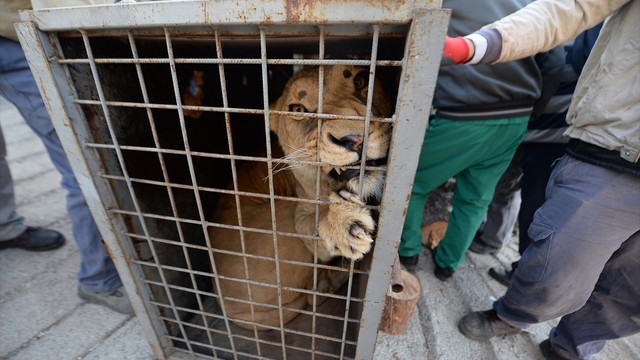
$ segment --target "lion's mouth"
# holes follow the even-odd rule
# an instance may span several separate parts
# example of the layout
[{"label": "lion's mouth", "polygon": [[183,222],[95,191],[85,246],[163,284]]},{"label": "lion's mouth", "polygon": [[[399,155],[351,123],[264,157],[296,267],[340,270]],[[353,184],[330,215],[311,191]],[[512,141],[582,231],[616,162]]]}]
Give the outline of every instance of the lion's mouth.
[{"label": "lion's mouth", "polygon": [[[335,167],[330,170],[329,175],[334,179],[338,181],[346,182],[360,175],[360,161],[340,167]],[[383,158],[368,160],[364,163],[366,167],[379,167],[387,164],[387,157]]]}]

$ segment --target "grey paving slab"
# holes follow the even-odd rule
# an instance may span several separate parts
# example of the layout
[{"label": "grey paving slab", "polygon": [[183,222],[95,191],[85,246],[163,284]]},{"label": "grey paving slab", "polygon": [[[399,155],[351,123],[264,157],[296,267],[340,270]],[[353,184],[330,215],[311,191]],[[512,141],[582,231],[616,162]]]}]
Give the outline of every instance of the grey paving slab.
[{"label": "grey paving slab", "polygon": [[147,341],[142,334],[141,328],[134,317],[125,323],[122,327],[118,328],[116,332],[112,334],[96,347],[91,349],[82,359],[85,360],[119,360],[123,359],[134,360],[152,360],[154,357]]},{"label": "grey paving slab", "polygon": [[383,332],[379,332],[376,343],[376,347],[374,355],[374,359],[391,359],[414,360],[424,360],[428,349],[422,326],[418,309],[416,308],[412,315],[408,326],[404,333],[396,335],[387,334]]},{"label": "grey paving slab", "polygon": [[[118,328],[122,328],[131,317],[119,314],[101,306],[90,304],[82,304],[56,324],[38,334],[37,340],[14,355],[11,359],[22,360],[28,360],[45,358],[52,359],[74,359],[81,358],[86,355],[87,350],[99,345]],[[125,356],[119,359],[129,358]],[[67,344],[61,347],[60,344]]]},{"label": "grey paving slab", "polygon": [[[60,183],[61,177],[57,170],[51,168],[51,169],[40,172],[37,176],[25,178],[20,181],[16,181],[20,186],[15,187],[15,196],[18,200],[20,205],[30,202],[37,201],[37,199],[48,194],[53,191],[57,191],[60,192]],[[65,194],[63,193],[54,195],[56,196],[61,195],[63,202]],[[43,177],[47,179],[43,182]]]},{"label": "grey paving slab", "polygon": [[455,273],[453,278],[447,283],[443,283],[436,279],[430,271],[433,267],[428,252],[423,251],[419,265],[419,270],[417,276],[422,286],[422,295],[418,305],[421,316],[421,320],[426,326],[427,340],[430,345],[429,359],[475,359],[474,354],[485,356],[491,353],[491,349],[487,344],[467,341],[457,330],[457,321],[469,310],[468,300],[461,296],[459,288],[455,286],[450,286],[457,282],[457,277],[461,276],[460,272]]},{"label": "grey paving slab", "polygon": [[[58,222],[68,219],[66,208],[65,198],[66,192],[59,187],[45,193],[41,193],[28,198],[20,198],[16,197],[16,211],[25,218],[25,223],[32,226],[38,226],[45,227]],[[70,241],[74,238],[69,237]]]},{"label": "grey paving slab", "polygon": [[[66,220],[51,227],[50,228],[61,232],[67,240],[64,246],[60,248],[46,253],[46,261],[43,261],[43,253],[35,253],[17,249],[8,249],[0,252],[0,304],[8,301],[19,295],[29,288],[37,278],[44,276],[49,272],[55,269],[68,266],[78,266],[79,262],[78,257],[78,250],[72,237],[70,223]],[[77,267],[73,273],[75,274]]]},{"label": "grey paving slab", "polygon": [[7,149],[7,160],[11,161],[40,152],[45,152],[45,148],[41,141],[34,135],[32,131],[25,123],[17,109],[5,99],[0,97],[0,121],[5,137],[5,142]]},{"label": "grey paving slab", "polygon": [[[68,316],[82,302],[76,295],[76,281],[75,277],[79,264],[76,257],[73,261],[63,262],[58,266],[49,266],[47,271],[27,282],[15,293],[5,301],[0,302],[0,337],[2,341],[0,345],[0,357],[8,355],[38,337],[41,332]],[[41,253],[38,259],[23,254],[17,253],[23,260],[32,262],[44,260]]]},{"label": "grey paving slab", "polygon": [[18,183],[21,181],[35,177],[44,172],[49,172],[52,168],[51,162],[46,152],[44,151],[34,153],[33,155],[27,158],[21,158],[16,161],[9,162],[12,176],[14,183]]},{"label": "grey paving slab", "polygon": [[[15,249],[0,251],[0,357],[14,354],[36,342],[49,327],[53,326],[83,303],[75,294],[76,275],[79,265],[78,251],[71,235],[70,225],[64,206],[64,193],[58,185],[60,179],[35,135],[31,132],[21,119],[19,123],[15,123],[15,109],[6,105],[3,98],[0,120],[6,138],[13,139],[8,146],[8,152],[36,144],[41,148],[30,157],[17,159],[13,161],[9,158],[10,167],[15,181],[17,210],[25,217],[25,223],[36,226],[49,226],[62,232],[68,240],[66,245],[59,249],[43,253],[36,253]],[[26,141],[13,141],[18,137],[14,130]],[[9,132],[4,128],[8,121]],[[26,129],[30,132],[20,131]]]},{"label": "grey paving slab", "polygon": [[3,97],[0,96],[0,122],[2,123],[3,129],[8,131],[12,126],[20,127],[20,124],[25,123],[21,117],[14,106]]},{"label": "grey paving slab", "polygon": [[26,137],[32,133],[31,128],[18,126],[20,124],[16,124],[16,126],[5,129],[4,125],[2,129],[12,136],[6,138],[5,140],[8,151],[7,156],[7,160],[12,161],[31,156],[36,153],[45,151],[44,145],[42,143],[38,138],[32,137]]},{"label": "grey paving slab", "polygon": [[[71,235],[70,225],[64,205],[65,192],[58,186],[60,178],[36,138],[7,102],[0,97],[0,123],[9,142],[10,164],[15,181],[18,208],[31,224],[51,227],[62,232],[69,242],[60,249],[45,253],[34,253],[18,250],[5,250],[0,253],[0,359],[80,359],[97,360],[133,359],[148,360],[154,357],[137,320],[82,301],[76,295],[76,274],[79,264],[79,254]],[[525,334],[495,339],[482,343],[468,340],[457,331],[457,321],[467,312],[489,308],[493,300],[503,294],[506,289],[486,275],[491,266],[508,265],[517,257],[517,245],[512,243],[497,256],[485,256],[470,254],[450,281],[442,283],[433,276],[433,264],[427,250],[423,252],[416,275],[421,285],[421,295],[406,332],[400,335],[378,334],[374,360],[457,360],[461,359],[540,360],[542,356],[537,347],[538,342],[546,338],[555,321],[534,325]],[[640,359],[640,334],[628,338],[610,341],[602,352],[597,355],[596,360]]]}]

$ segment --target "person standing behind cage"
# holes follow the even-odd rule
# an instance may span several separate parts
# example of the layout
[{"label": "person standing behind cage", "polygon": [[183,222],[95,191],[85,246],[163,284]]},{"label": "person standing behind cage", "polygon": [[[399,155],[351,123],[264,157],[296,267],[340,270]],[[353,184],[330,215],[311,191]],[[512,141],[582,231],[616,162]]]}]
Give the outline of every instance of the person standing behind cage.
[{"label": "person standing behind cage", "polygon": [[[127,314],[133,314],[133,310],[112,260],[106,252],[99,232],[54,129],[22,49],[17,39],[13,25],[18,19],[18,10],[30,8],[25,1],[0,0],[0,94],[16,107],[28,125],[42,141],[53,164],[62,176],[61,186],[67,190],[67,209],[72,225],[73,235],[80,251],[81,265],[78,274],[78,295],[84,300],[106,306],[116,311]],[[54,234],[40,230],[29,228],[29,237],[22,236],[0,244],[0,249],[13,247],[31,249],[37,248],[42,249],[53,246],[61,246],[64,240],[54,240]],[[0,215],[6,215],[10,220],[0,218],[0,226],[6,221],[14,229],[24,227],[21,218],[13,209],[13,201],[0,202]],[[13,199],[12,182],[8,166],[1,166],[0,171],[0,183],[6,191],[2,190],[2,199]],[[65,1],[38,1],[50,5],[84,5],[96,2],[87,0]],[[6,164],[3,150],[0,165]],[[4,141],[2,137],[0,144],[4,151]]]},{"label": "person standing behind cage", "polygon": [[468,38],[447,39],[444,54],[458,63],[496,63],[516,59],[563,43],[607,18],[578,81],[567,119],[569,127],[566,133],[570,138],[566,155],[556,164],[547,186],[545,202],[536,214],[528,232],[534,242],[525,251],[513,275],[511,285],[503,296],[494,302],[491,310],[471,312],[459,320],[458,327],[466,337],[476,340],[487,340],[493,337],[518,333],[529,325],[560,317],[560,321],[540,347],[548,359],[589,359],[603,348],[607,340],[640,333],[640,174],[640,0],[587,1],[583,0],[538,0],[520,11],[485,27]]},{"label": "person standing behind cage", "polygon": [[[483,219],[497,182],[511,160],[517,147],[525,134],[534,103],[541,96],[542,63],[547,64],[549,68],[561,69],[562,58],[545,52],[531,57],[493,67],[489,66],[473,67],[444,67],[440,69],[433,101],[435,113],[430,119],[424,139],[398,252],[402,264],[410,269],[415,266],[422,248],[421,224],[427,193],[452,177],[456,177],[456,185],[452,202],[453,207],[446,233],[435,251],[435,277],[444,282],[453,275],[455,269],[464,258],[464,254]],[[442,7],[453,9],[448,32],[451,35],[463,34],[518,10],[530,2],[529,0],[489,0],[469,2],[460,0],[444,1]]]},{"label": "person standing behind cage", "polygon": [[[533,241],[528,235],[527,231],[533,219],[535,211],[545,202],[545,190],[554,162],[565,154],[569,138],[563,134],[567,129],[566,117],[579,75],[599,34],[602,24],[598,24],[564,45],[565,53],[565,65],[561,75],[543,87],[543,99],[548,98],[544,93],[552,91],[553,95],[550,99],[540,101],[536,106],[527,133],[512,162],[499,181],[495,194],[486,217],[486,221],[476,235],[469,250],[478,254],[497,253],[511,240],[512,231],[517,221],[519,240],[518,251],[521,256],[524,251]],[[512,274],[519,262],[515,261],[510,269],[494,268],[489,269],[489,275],[507,287],[510,283]]]}]

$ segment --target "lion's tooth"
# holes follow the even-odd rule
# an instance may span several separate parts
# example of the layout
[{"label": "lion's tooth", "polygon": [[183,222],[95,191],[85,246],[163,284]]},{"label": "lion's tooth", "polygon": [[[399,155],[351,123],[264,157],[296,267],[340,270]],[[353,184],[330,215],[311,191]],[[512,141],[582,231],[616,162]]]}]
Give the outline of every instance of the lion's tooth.
[{"label": "lion's tooth", "polygon": [[342,172],[342,169],[340,168],[334,168],[334,169],[339,176]]},{"label": "lion's tooth", "polygon": [[341,169],[343,172],[349,170],[345,167],[341,168]]}]

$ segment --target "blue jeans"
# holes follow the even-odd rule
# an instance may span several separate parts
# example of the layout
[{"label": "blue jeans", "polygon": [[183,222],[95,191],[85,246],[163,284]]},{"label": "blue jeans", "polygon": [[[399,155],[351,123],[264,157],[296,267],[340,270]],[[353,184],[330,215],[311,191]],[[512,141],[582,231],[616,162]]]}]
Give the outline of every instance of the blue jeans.
[{"label": "blue jeans", "polygon": [[529,235],[533,242],[524,252],[506,294],[493,304],[499,316],[511,325],[524,328],[531,324],[545,321],[562,316],[558,327],[552,330],[550,337],[553,348],[568,359],[588,359],[603,348],[606,340],[619,338],[640,332],[640,273],[640,178],[586,163],[565,155],[558,163],[552,173],[546,191],[546,202],[535,214],[534,220],[529,229]]},{"label": "blue jeans", "polygon": [[[43,142],[53,164],[62,176],[61,186],[67,190],[67,209],[72,225],[73,235],[81,254],[81,265],[78,277],[80,284],[88,290],[97,292],[110,291],[120,286],[121,282],[112,261],[106,252],[99,232],[72,171],[63,149],[55,131],[19,43],[0,36],[0,94],[16,106],[28,125],[38,136]],[[7,170],[0,168],[0,178],[11,180]],[[0,207],[11,206],[3,201]],[[0,210],[0,214],[4,214],[4,210]],[[2,225],[4,219],[0,219]]]}]

